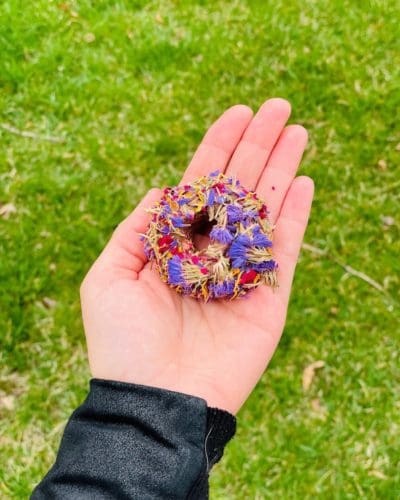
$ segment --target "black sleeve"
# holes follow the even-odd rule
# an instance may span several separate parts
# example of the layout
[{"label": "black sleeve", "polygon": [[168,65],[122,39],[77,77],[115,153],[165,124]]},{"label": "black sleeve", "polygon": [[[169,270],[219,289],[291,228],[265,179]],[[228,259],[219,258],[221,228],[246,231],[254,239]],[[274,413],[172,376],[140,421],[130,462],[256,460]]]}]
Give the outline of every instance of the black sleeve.
[{"label": "black sleeve", "polygon": [[208,474],[212,466],[222,457],[224,446],[234,436],[236,425],[235,417],[223,410],[208,408],[204,400],[196,397],[157,388],[119,382],[94,379],[90,381],[90,391],[85,401],[72,415],[65,429],[55,464],[34,491],[30,499],[83,499],[87,500],[118,499],[208,499]]}]

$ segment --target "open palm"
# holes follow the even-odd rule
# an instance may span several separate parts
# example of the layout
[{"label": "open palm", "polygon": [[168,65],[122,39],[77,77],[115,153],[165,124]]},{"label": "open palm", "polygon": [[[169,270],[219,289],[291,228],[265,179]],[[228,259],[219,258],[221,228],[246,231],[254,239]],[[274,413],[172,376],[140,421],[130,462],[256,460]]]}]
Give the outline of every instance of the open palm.
[{"label": "open palm", "polygon": [[250,108],[241,104],[228,109],[208,130],[181,181],[186,183],[217,169],[236,176],[245,187],[255,190],[266,202],[276,229],[274,235],[274,254],[280,268],[278,275],[279,288],[274,291],[263,285],[243,299],[213,301],[206,304],[179,295],[160,280],[157,272],[146,259],[138,233],[145,232],[149,217],[146,211],[161,195],[160,189],[152,189],[132,213],[118,226],[107,245],[88,273],[81,287],[82,310],[91,370],[94,377],[154,386],[203,397],[209,405],[236,413],[260,378],[275,350],[283,330],[294,270],[308,218],[313,194],[313,181],[307,177],[294,177],[307,141],[306,129],[298,125],[285,126],[290,114],[290,103],[281,99],[271,99],[264,103],[254,117]]}]

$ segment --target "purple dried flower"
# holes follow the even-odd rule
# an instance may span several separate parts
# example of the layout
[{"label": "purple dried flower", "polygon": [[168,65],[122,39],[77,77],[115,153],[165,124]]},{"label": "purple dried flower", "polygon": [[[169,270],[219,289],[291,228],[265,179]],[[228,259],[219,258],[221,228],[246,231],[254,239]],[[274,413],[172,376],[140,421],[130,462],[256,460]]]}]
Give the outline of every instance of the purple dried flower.
[{"label": "purple dried flower", "polygon": [[252,246],[251,245],[251,241],[249,236],[245,234],[240,234],[236,237],[235,242],[235,243],[248,247]]},{"label": "purple dried flower", "polygon": [[179,257],[175,255],[168,260],[167,269],[168,267],[168,275],[169,283],[173,285],[185,285],[185,281],[183,276],[182,267],[182,263]]},{"label": "purple dried flower", "polygon": [[246,257],[238,257],[232,260],[232,268],[245,269],[247,265],[247,261]]},{"label": "purple dried flower", "polygon": [[162,208],[163,206],[161,213],[163,214],[167,213],[171,213],[171,208],[170,206],[165,204],[166,203],[162,203]]},{"label": "purple dried flower", "polygon": [[232,242],[233,238],[232,234],[230,233],[228,229],[217,226],[214,226],[211,231],[209,236],[211,240],[214,240],[219,242],[223,244],[229,244]]},{"label": "purple dried flower", "polygon": [[246,266],[247,260],[246,252],[251,244],[250,238],[247,235],[241,234],[234,240],[231,246],[228,251],[228,255],[232,260],[232,267],[237,268],[243,268]]},{"label": "purple dried flower", "polygon": [[259,272],[274,271],[277,267],[277,265],[275,261],[273,260],[269,260],[256,264],[252,265],[252,268],[257,271]]},{"label": "purple dried flower", "polygon": [[228,251],[228,254],[231,259],[241,258],[245,258],[247,250],[250,245],[250,239],[245,235],[242,234],[236,237]]},{"label": "purple dried flower", "polygon": [[243,219],[243,210],[239,207],[235,205],[228,205],[227,208],[227,212],[228,222],[231,223],[235,223]]},{"label": "purple dried flower", "polygon": [[266,235],[261,233],[257,233],[253,238],[252,241],[252,245],[256,247],[259,247],[268,248],[272,247],[272,243]]},{"label": "purple dried flower", "polygon": [[182,217],[171,217],[171,221],[174,226],[177,227],[183,227],[185,225],[184,221]]},{"label": "purple dried flower", "polygon": [[220,283],[214,284],[210,284],[209,289],[209,290],[211,294],[214,298],[220,298],[232,295],[234,291],[234,287],[235,283],[234,280],[227,280],[229,281],[224,281]]},{"label": "purple dried flower", "polygon": [[257,217],[258,213],[256,210],[248,210],[244,212],[244,217],[249,218],[253,218]]},{"label": "purple dried flower", "polygon": [[153,258],[155,254],[154,255],[154,251],[150,244],[146,241],[144,244],[144,252],[146,256],[149,260]]},{"label": "purple dried flower", "polygon": [[220,171],[218,170],[216,170],[209,174],[210,177],[217,177],[219,175]]},{"label": "purple dried flower", "polygon": [[185,205],[186,204],[192,200],[189,198],[184,197],[179,199],[178,200],[178,205],[181,206]]},{"label": "purple dried flower", "polygon": [[206,206],[212,206],[214,204],[215,200],[215,193],[214,189],[210,189],[208,195]]},{"label": "purple dried flower", "polygon": [[246,258],[246,255],[247,247],[236,242],[236,241],[232,243],[232,244],[228,251],[228,256],[232,259],[236,259],[240,258],[241,259]]}]

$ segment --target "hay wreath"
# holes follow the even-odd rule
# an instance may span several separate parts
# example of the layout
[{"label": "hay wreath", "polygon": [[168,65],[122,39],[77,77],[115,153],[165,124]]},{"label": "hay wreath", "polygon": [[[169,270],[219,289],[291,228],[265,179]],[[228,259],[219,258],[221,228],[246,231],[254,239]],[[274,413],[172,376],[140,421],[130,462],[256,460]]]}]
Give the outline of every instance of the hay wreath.
[{"label": "hay wreath", "polygon": [[[146,234],[142,235],[146,255],[150,261],[155,261],[161,279],[177,292],[206,302],[212,299],[233,299],[244,295],[260,285],[265,284],[273,287],[277,286],[277,265],[272,254],[272,235],[273,227],[268,219],[267,206],[254,192],[246,189],[236,180],[217,171],[196,180],[190,184],[165,188],[161,200],[149,210],[151,218]],[[205,249],[196,248],[194,236],[204,224],[212,225],[209,235],[210,243]]]}]

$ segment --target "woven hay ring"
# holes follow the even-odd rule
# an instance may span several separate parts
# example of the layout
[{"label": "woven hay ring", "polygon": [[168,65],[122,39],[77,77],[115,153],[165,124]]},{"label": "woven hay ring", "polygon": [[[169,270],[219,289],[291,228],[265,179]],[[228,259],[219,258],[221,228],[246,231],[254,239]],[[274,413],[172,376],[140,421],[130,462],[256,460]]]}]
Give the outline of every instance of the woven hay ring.
[{"label": "woven hay ring", "polygon": [[[272,227],[267,216],[268,212],[265,203],[259,199],[255,193],[246,189],[236,180],[217,171],[198,179],[189,185],[165,188],[161,200],[149,211],[152,215],[147,232],[142,236],[145,252],[149,260],[155,261],[161,279],[178,292],[206,302],[212,299],[233,299],[244,295],[263,283],[273,287],[277,286],[276,272],[278,267],[272,256]],[[201,249],[195,246],[194,237],[198,228],[205,224],[213,224],[209,234],[210,244],[205,248]]]}]

